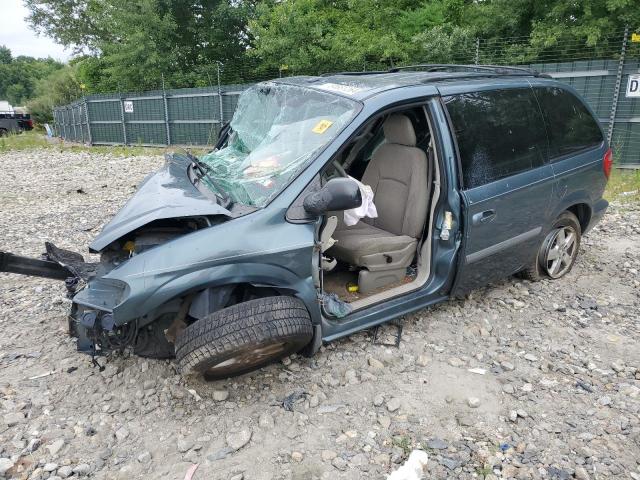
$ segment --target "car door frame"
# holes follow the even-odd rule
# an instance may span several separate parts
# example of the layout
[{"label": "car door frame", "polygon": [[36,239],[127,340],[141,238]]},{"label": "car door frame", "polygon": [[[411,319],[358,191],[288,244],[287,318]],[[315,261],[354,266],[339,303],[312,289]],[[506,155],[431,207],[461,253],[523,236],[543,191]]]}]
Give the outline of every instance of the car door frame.
[{"label": "car door frame", "polygon": [[[446,120],[442,111],[438,93],[419,97],[408,96],[402,101],[381,105],[370,112],[366,119],[359,123],[358,130],[373,118],[383,113],[415,106],[425,107],[434,138],[435,149],[440,171],[440,194],[434,212],[431,256],[431,269],[428,277],[424,284],[409,292],[392,297],[355,311],[338,321],[323,316],[322,325],[323,340],[328,342],[351,334],[363,329],[384,323],[405,314],[445,300],[449,297],[449,292],[454,280],[456,256],[460,243],[460,196],[457,190],[456,170],[453,164],[455,153],[452,145],[444,133],[447,127]],[[449,224],[445,219],[445,210],[451,213]],[[442,229],[447,229],[449,234],[445,238],[441,236]],[[324,164],[330,164],[331,159]]]}]

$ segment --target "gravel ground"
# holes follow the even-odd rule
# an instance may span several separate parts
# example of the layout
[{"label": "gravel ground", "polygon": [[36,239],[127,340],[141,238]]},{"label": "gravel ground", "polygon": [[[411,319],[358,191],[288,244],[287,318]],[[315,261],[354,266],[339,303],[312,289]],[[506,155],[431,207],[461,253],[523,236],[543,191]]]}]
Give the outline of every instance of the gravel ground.
[{"label": "gravel ground", "polygon": [[[99,479],[183,479],[191,464],[199,464],[193,479],[335,479],[382,478],[414,448],[422,447],[429,453],[428,478],[538,478],[565,479],[640,478],[640,349],[638,345],[640,321],[640,205],[613,205],[602,224],[584,240],[576,267],[564,280],[533,283],[512,279],[475,292],[465,301],[451,301],[406,317],[400,348],[372,343],[370,331],[327,345],[312,359],[293,357],[255,373],[228,381],[212,383],[180,377],[171,362],[146,360],[126,355],[109,358],[102,373],[91,365],[90,358],[75,351],[74,341],[66,335],[64,290],[57,282],[0,273],[0,478],[41,479],[88,477]],[[85,252],[91,238],[134,190],[135,185],[162,162],[161,156],[129,158],[43,150],[1,154],[0,203],[0,249],[35,256],[43,251],[43,240],[52,240],[60,246]],[[282,406],[283,398],[295,392],[304,392],[288,412]],[[381,340],[391,342],[393,327],[384,327]]]}]

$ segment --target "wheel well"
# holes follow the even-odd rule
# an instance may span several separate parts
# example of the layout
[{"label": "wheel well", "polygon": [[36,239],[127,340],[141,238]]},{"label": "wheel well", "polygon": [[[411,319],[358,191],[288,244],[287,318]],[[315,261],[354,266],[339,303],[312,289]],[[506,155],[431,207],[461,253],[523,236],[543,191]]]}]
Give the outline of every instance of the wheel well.
[{"label": "wheel well", "polygon": [[587,204],[581,203],[570,206],[567,210],[573,213],[578,219],[581,227],[581,231],[584,232],[587,228],[589,224],[591,217],[591,208]]},{"label": "wheel well", "polygon": [[188,302],[187,318],[193,320],[198,319],[222,309],[230,307],[237,304],[260,298],[278,296],[282,293],[276,289],[268,286],[256,286],[249,283],[238,283],[206,288],[182,297],[182,302]]},{"label": "wheel well", "polygon": [[[228,295],[224,296],[224,303],[216,305],[214,311],[232,306],[236,304],[259,298],[277,296],[283,294],[276,289],[265,286],[258,287],[248,283],[238,283],[229,285],[222,287],[212,287],[215,288],[223,288],[227,289]],[[197,295],[207,292],[207,288],[200,290],[180,295],[171,299],[141,318],[143,326],[153,323],[161,317],[165,313],[170,312],[176,315],[180,310],[184,302],[188,302],[184,313],[185,317],[194,320],[190,315],[190,308],[193,301]],[[206,313],[212,313],[211,310]]]},{"label": "wheel well", "polygon": [[239,283],[234,286],[230,302],[225,307],[259,298],[275,296],[279,296],[280,292],[276,289],[272,287],[260,286],[256,286],[246,283]]}]

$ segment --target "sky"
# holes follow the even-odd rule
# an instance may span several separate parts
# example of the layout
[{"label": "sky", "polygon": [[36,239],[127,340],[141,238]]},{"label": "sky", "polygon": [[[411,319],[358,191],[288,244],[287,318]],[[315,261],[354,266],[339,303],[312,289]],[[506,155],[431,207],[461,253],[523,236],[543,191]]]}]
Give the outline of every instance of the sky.
[{"label": "sky", "polygon": [[22,0],[0,0],[0,45],[4,45],[11,50],[13,57],[24,55],[39,58],[51,57],[60,61],[67,61],[71,56],[72,52],[55,43],[52,39],[44,36],[39,36],[29,28],[25,19],[28,14],[27,10],[24,6]]}]

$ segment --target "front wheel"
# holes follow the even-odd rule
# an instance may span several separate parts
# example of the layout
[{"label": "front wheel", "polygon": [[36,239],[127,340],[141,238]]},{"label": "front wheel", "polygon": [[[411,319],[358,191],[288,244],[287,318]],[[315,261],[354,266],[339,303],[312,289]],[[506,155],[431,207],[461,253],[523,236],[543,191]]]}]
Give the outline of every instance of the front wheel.
[{"label": "front wheel", "polygon": [[201,373],[209,380],[225,378],[247,373],[301,349],[311,341],[313,333],[312,324],[307,309],[301,300],[288,296],[280,296],[255,299],[232,306],[213,313],[188,326],[176,339],[176,358],[183,373]]},{"label": "front wheel", "polygon": [[558,279],[569,273],[573,266],[578,253],[581,240],[581,226],[576,216],[571,212],[565,211],[555,220],[550,231],[543,241],[536,258],[532,265],[521,271],[521,277],[535,281],[545,276],[553,279]]}]

